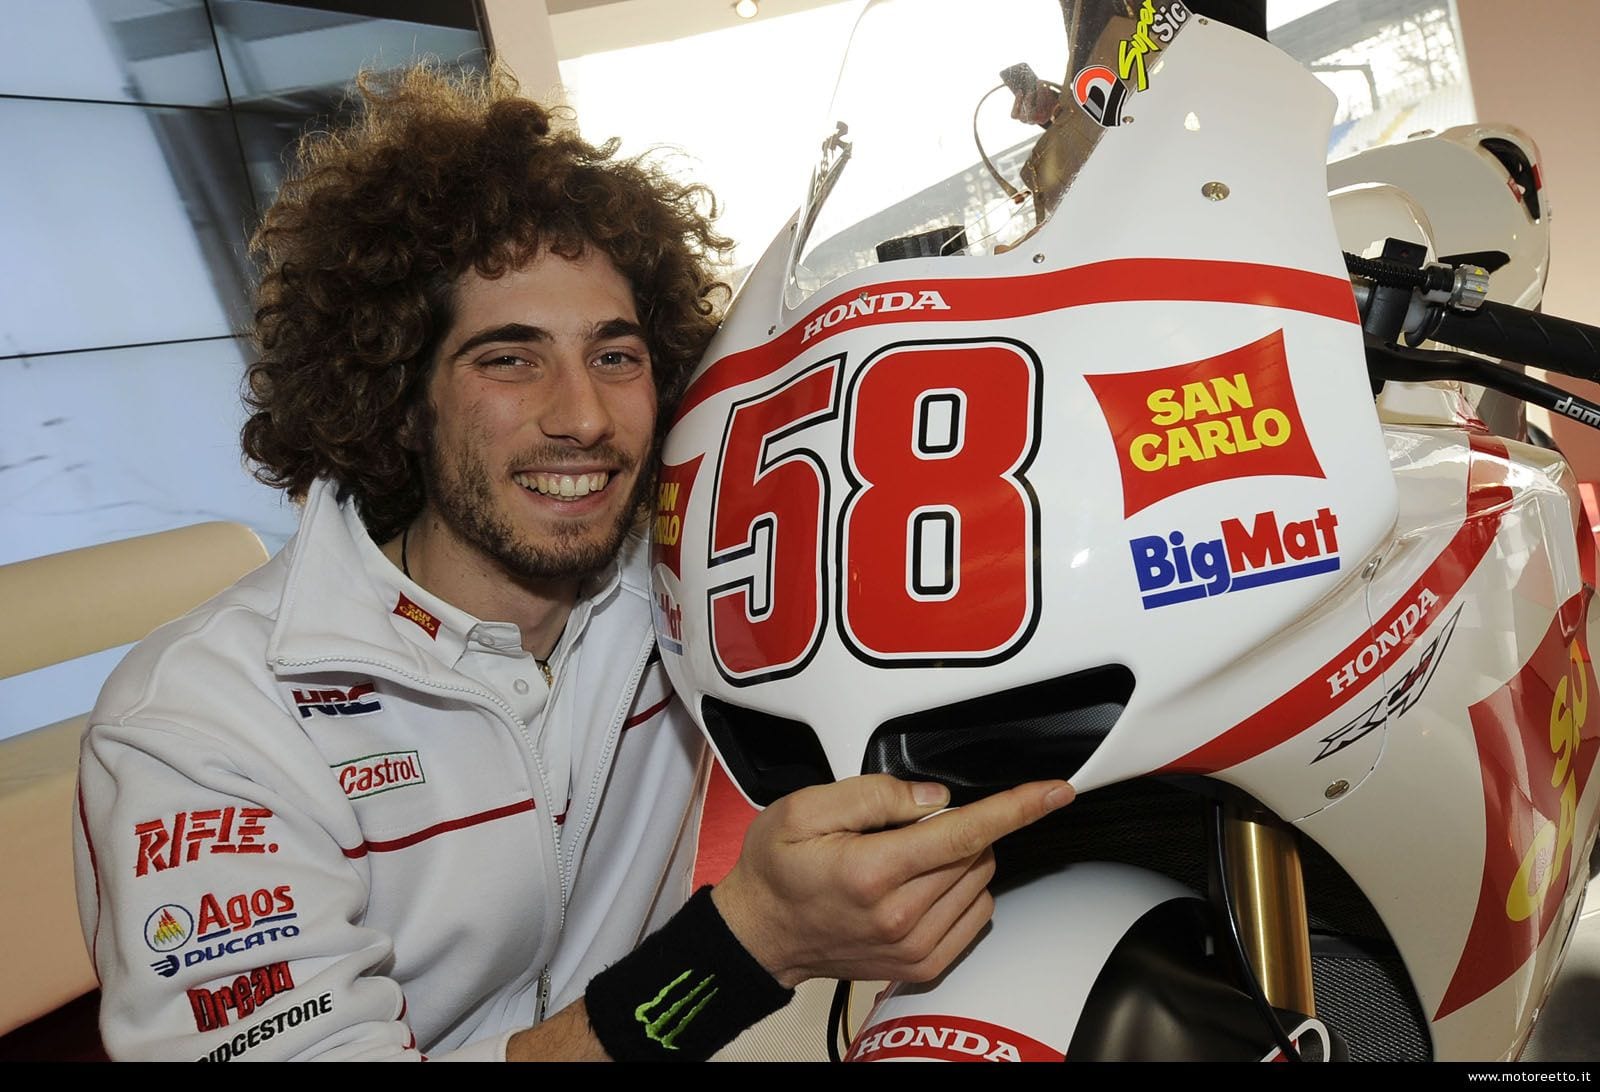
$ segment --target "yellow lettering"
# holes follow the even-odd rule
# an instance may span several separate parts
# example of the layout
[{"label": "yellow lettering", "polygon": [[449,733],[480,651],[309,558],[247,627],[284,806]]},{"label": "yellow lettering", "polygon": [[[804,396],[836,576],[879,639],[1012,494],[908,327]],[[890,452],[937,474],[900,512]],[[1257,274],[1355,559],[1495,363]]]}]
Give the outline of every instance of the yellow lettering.
[{"label": "yellow lettering", "polygon": [[1185,420],[1192,420],[1201,414],[1212,415],[1219,413],[1221,409],[1213,398],[1210,390],[1205,383],[1191,383],[1184,386],[1185,406]]},{"label": "yellow lettering", "polygon": [[1170,388],[1162,388],[1151,393],[1147,399],[1147,406],[1152,413],[1152,423],[1163,426],[1174,424],[1183,419],[1184,413],[1175,398],[1176,392]]},{"label": "yellow lettering", "polygon": [[1506,901],[1507,918],[1515,922],[1527,920],[1539,909],[1550,884],[1554,868],[1553,852],[1557,838],[1556,823],[1547,821],[1534,838],[1513,879]]},{"label": "yellow lettering", "polygon": [[1559,788],[1566,779],[1572,759],[1574,731],[1572,711],[1568,704],[1569,682],[1568,677],[1563,677],[1557,683],[1549,717],[1549,745],[1555,756],[1555,762],[1549,782],[1553,788]]},{"label": "yellow lettering", "polygon": [[1170,464],[1175,465],[1184,460],[1200,461],[1204,458],[1189,428],[1181,427],[1168,433]]},{"label": "yellow lettering", "polygon": [[1228,422],[1212,420],[1199,422],[1195,426],[1195,431],[1198,436],[1203,459],[1210,459],[1219,454],[1235,454],[1235,448],[1228,438]]},{"label": "yellow lettering", "polygon": [[658,507],[661,511],[669,512],[675,509],[680,488],[680,483],[673,482],[660,485],[658,492]]},{"label": "yellow lettering", "polygon": [[659,544],[670,546],[677,544],[681,531],[681,520],[677,515],[669,514],[661,514],[656,517],[654,534],[656,540]]},{"label": "yellow lettering", "polygon": [[1287,417],[1280,409],[1268,408],[1257,413],[1252,423],[1252,431],[1262,444],[1268,447],[1280,446],[1288,441],[1293,433]]},{"label": "yellow lettering", "polygon": [[1164,455],[1154,453],[1161,443],[1161,438],[1155,434],[1143,434],[1134,440],[1129,450],[1131,460],[1135,466],[1144,471],[1153,471],[1163,469],[1168,463]]},{"label": "yellow lettering", "polygon": [[1211,381],[1220,405],[1220,412],[1227,412],[1237,408],[1253,408],[1253,399],[1246,376],[1237,372],[1231,379],[1216,378]]}]

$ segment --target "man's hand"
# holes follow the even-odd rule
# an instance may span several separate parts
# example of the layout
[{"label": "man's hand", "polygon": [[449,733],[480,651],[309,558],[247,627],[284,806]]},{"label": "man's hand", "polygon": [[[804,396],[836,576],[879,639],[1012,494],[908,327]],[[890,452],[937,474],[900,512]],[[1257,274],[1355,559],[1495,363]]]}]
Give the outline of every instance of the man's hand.
[{"label": "man's hand", "polygon": [[773,804],[751,823],[735,868],[712,892],[717,908],[740,941],[786,988],[813,977],[870,980],[927,981],[939,975],[966,947],[992,915],[993,901],[986,888],[995,870],[991,843],[1070,802],[1074,790],[1064,781],[1030,783],[935,816],[948,803],[949,791],[939,784],[903,782],[887,775],[866,775],[797,791]]}]

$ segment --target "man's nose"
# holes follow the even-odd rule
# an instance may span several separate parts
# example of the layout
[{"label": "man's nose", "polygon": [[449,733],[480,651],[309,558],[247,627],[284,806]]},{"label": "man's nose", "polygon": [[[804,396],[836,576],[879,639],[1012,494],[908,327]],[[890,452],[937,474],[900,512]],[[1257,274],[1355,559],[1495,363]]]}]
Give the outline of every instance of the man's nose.
[{"label": "man's nose", "polygon": [[552,439],[569,441],[586,448],[609,439],[614,431],[614,422],[604,395],[603,385],[584,361],[564,362],[556,369],[545,389],[546,398],[541,406],[539,423],[543,432]]}]

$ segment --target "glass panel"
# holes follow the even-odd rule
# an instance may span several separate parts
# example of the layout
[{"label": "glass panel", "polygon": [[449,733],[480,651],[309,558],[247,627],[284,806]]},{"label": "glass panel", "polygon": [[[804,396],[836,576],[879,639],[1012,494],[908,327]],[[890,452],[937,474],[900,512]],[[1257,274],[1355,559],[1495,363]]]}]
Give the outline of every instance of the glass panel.
[{"label": "glass panel", "polygon": [[222,78],[202,0],[6,0],[7,33],[0,36],[0,93],[149,103],[215,106],[225,103]]},{"label": "glass panel", "polygon": [[252,527],[274,549],[293,531],[298,514],[277,492],[256,482],[242,466],[237,432],[245,416],[239,395],[245,349],[232,339],[0,362],[0,538],[0,564],[211,520],[230,520]]},{"label": "glass panel", "polygon": [[1273,43],[1304,64],[1337,94],[1339,105],[1327,153],[1330,159],[1344,158],[1370,147],[1398,142],[1425,131],[1438,131],[1475,121],[1476,113],[1466,76],[1452,0],[1337,0],[1308,11],[1308,0],[1275,0],[1269,10],[1269,36]]},{"label": "glass panel", "polygon": [[279,109],[306,117],[331,113],[343,96],[348,82],[362,67],[391,68],[425,56],[477,69],[484,68],[484,53],[470,0],[438,0],[387,5],[405,18],[380,19],[255,0],[212,0],[212,10],[230,91],[235,105]]},{"label": "glass panel", "polygon": [[221,112],[0,98],[0,147],[28,149],[26,155],[0,156],[0,219],[6,258],[0,265],[0,356],[230,334],[247,318],[244,231],[254,216],[230,120]]}]

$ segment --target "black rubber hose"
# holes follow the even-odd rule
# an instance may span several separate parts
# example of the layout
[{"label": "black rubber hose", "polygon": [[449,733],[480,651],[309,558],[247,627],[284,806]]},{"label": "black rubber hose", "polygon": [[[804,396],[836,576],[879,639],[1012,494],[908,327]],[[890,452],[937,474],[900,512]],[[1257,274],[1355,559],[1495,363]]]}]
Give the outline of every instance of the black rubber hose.
[{"label": "black rubber hose", "polygon": [[1428,336],[1434,340],[1456,347],[1586,380],[1600,381],[1600,328],[1499,303],[1485,302],[1474,312],[1446,310]]},{"label": "black rubber hose", "polygon": [[1401,288],[1426,288],[1430,279],[1424,270],[1387,260],[1364,258],[1348,252],[1343,252],[1347,269],[1352,275],[1359,276],[1383,286]]}]

